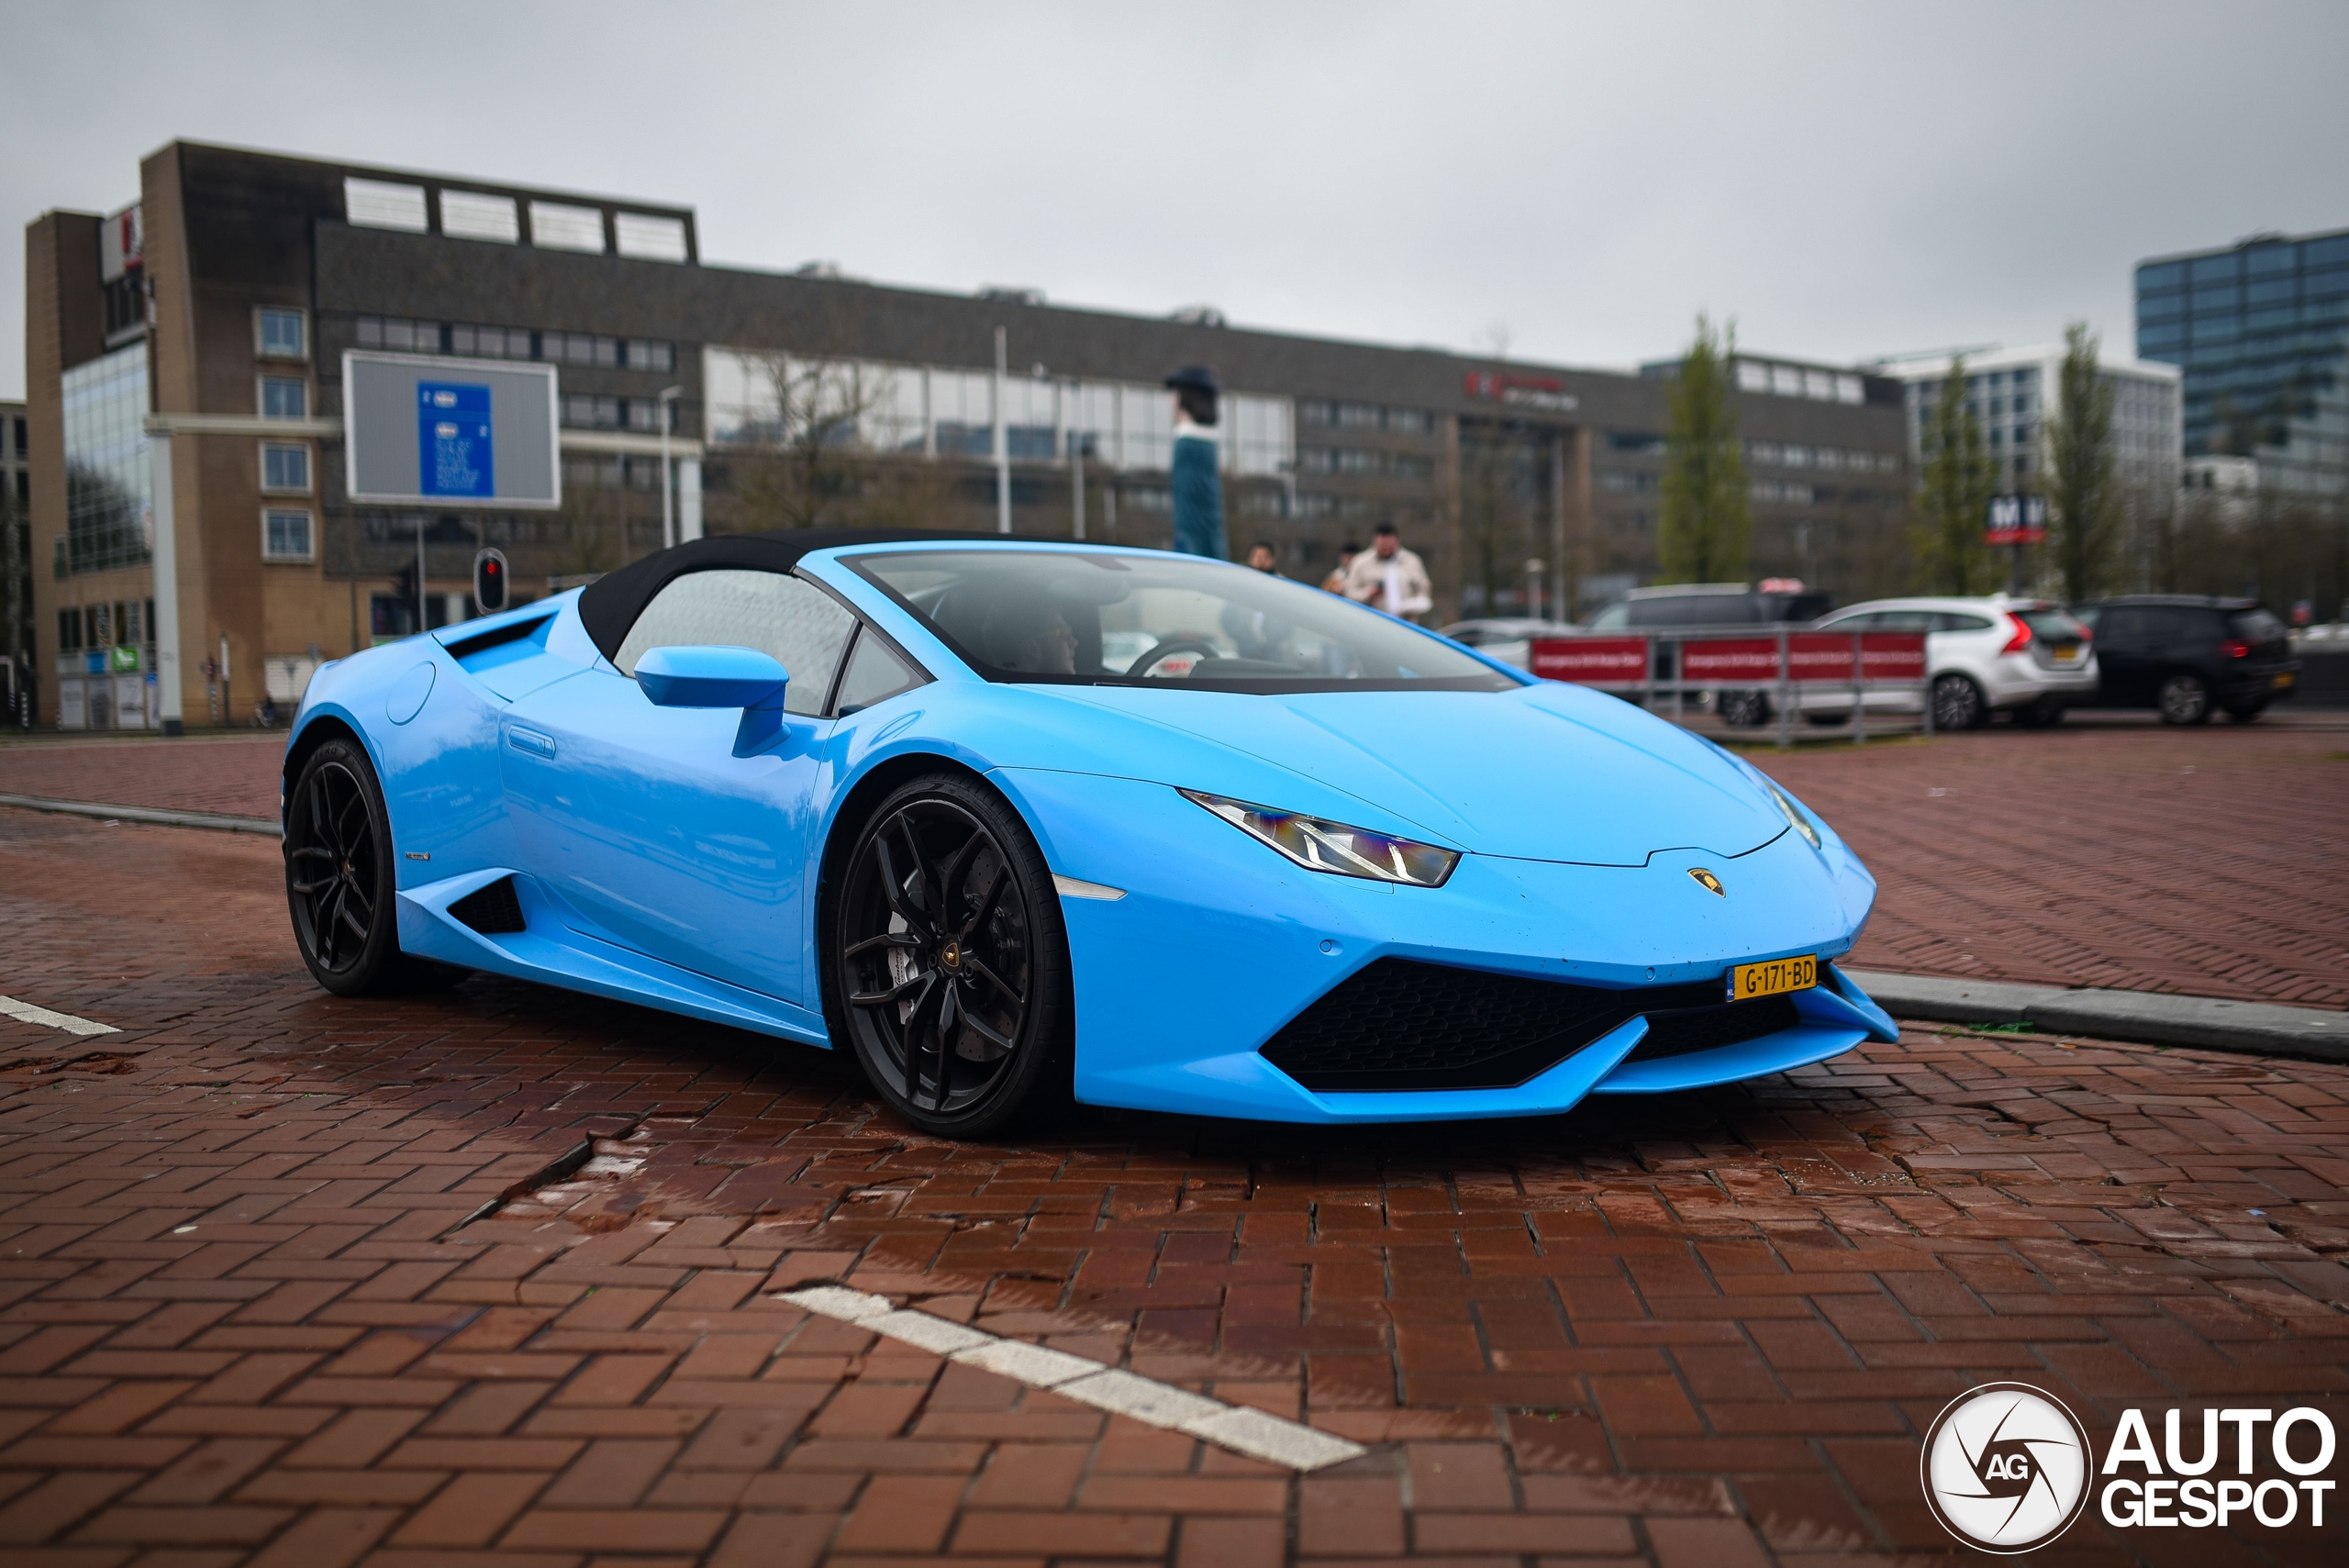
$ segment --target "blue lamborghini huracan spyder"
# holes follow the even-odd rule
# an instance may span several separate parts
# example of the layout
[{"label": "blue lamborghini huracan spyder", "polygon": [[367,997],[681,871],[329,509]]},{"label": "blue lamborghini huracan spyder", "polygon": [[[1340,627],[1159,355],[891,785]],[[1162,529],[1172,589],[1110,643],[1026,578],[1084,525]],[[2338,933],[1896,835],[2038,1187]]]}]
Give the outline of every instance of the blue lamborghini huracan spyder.
[{"label": "blue lamborghini huracan spyder", "polygon": [[853,1052],[876,1089],[910,1123],[939,1135],[988,1135],[1051,1099],[1241,1118],[1340,1124],[1557,1113],[1594,1093],[1655,1093],[1775,1073],[1897,1035],[1895,1024],[1836,968],[1871,910],[1874,879],[1829,828],[1745,762],[1609,695],[1545,682],[1373,610],[1245,567],[1135,549],[922,535],[809,531],[699,539],[654,554],[576,592],[360,653],[319,671],[302,703],[284,762],[285,867],[294,932],[317,982],[348,995],[484,970]]}]

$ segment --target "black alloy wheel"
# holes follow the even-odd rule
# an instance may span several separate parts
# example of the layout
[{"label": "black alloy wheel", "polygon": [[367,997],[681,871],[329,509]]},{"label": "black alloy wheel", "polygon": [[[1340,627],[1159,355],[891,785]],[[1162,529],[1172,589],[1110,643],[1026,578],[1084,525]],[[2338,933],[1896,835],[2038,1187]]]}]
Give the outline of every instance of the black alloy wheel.
[{"label": "black alloy wheel", "polygon": [[406,960],[398,949],[395,904],[396,885],[389,825],[376,775],[362,748],[340,737],[324,742],[307,758],[288,798],[284,851],[291,919],[303,959],[320,985],[340,995],[361,995],[395,989],[437,973],[440,968]]},{"label": "black alloy wheel", "polygon": [[982,1138],[1005,1129],[1062,1086],[1071,1015],[1065,936],[1051,873],[1020,818],[992,792],[955,774],[937,774],[912,781],[889,795],[868,818],[847,862],[828,943],[831,1010],[874,1085],[899,1115],[927,1133]]},{"label": "black alloy wheel", "polygon": [[1934,725],[1939,731],[1953,731],[1980,728],[1988,721],[1989,711],[1980,690],[1970,677],[1961,673],[1951,673],[1936,677],[1932,689]]},{"label": "black alloy wheel", "polygon": [[2162,723],[2183,726],[2205,723],[2210,716],[2212,706],[2207,684],[2198,674],[2179,671],[2164,678],[2157,693],[2157,706]]}]

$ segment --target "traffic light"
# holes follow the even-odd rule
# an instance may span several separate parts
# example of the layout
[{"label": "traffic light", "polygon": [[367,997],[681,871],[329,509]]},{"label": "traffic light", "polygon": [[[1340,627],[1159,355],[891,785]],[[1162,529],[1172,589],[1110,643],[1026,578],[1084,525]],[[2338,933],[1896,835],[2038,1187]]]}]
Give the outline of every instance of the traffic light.
[{"label": "traffic light", "polygon": [[508,596],[507,562],[502,552],[495,548],[484,548],[477,552],[473,565],[473,595],[478,613],[485,615],[497,612],[506,607]]}]

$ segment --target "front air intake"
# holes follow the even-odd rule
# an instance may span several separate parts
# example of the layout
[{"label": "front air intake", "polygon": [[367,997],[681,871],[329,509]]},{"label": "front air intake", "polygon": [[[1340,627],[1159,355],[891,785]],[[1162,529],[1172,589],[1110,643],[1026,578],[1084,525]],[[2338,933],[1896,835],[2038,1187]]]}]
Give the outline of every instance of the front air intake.
[{"label": "front air intake", "polygon": [[1537,1076],[1642,1013],[1673,1015],[1724,1012],[1720,982],[1613,990],[1387,958],[1366,966],[1297,1015],[1262,1048],[1261,1054],[1308,1089],[1330,1092],[1511,1087]]},{"label": "front air intake", "polygon": [[449,914],[462,924],[481,934],[507,934],[523,932],[527,928],[512,875],[491,883],[449,906]]}]

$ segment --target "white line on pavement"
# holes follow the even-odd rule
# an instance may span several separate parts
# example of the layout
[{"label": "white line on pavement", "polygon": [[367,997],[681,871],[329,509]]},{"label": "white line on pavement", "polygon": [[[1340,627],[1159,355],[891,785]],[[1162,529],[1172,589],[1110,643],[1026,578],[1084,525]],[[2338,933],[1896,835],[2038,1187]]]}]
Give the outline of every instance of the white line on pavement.
[{"label": "white line on pavement", "polygon": [[1315,1470],[1366,1453],[1361,1445],[1258,1410],[1230,1405],[1085,1358],[1000,1337],[919,1311],[895,1308],[885,1297],[840,1286],[822,1285],[780,1293],[773,1298],[1026,1384],[1161,1428],[1178,1430],[1232,1451],[1301,1471]]},{"label": "white line on pavement", "polygon": [[88,1036],[122,1032],[114,1027],[45,1008],[5,995],[0,995],[0,1014],[26,1022],[55,1029],[76,1035]]}]

